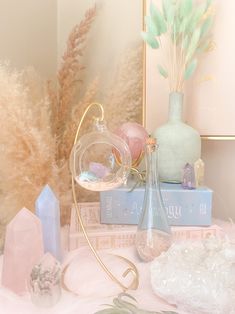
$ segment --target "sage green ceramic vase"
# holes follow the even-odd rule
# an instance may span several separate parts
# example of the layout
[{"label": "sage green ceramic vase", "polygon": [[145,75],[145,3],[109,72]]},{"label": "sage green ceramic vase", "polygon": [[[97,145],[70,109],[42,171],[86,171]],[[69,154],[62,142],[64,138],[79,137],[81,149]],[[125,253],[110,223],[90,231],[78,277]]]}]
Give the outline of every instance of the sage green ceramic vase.
[{"label": "sage green ceramic vase", "polygon": [[166,182],[171,182],[180,183],[182,176],[182,170],[186,163],[192,164],[201,157],[201,139],[199,133],[194,129],[182,121],[183,99],[183,93],[172,92],[169,97],[169,111],[168,122],[155,130],[154,135],[157,139],[159,146],[159,172],[160,180]]}]

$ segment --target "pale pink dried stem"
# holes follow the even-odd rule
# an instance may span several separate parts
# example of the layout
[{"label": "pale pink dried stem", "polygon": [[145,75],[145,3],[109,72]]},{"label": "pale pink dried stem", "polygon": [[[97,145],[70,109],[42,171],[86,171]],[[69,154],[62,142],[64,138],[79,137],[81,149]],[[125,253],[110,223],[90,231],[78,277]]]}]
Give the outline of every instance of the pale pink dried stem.
[{"label": "pale pink dried stem", "polygon": [[67,41],[67,46],[62,58],[61,65],[57,75],[57,88],[53,87],[52,82],[48,81],[48,93],[51,105],[52,121],[52,129],[57,141],[57,146],[56,159],[58,160],[58,164],[61,164],[61,160],[65,158],[60,152],[64,150],[59,146],[63,145],[64,132],[66,131],[66,126],[74,104],[75,93],[78,83],[82,81],[82,73],[85,68],[80,59],[83,57],[87,42],[88,35],[97,12],[95,4],[93,7],[87,10],[82,21],[72,29]]},{"label": "pale pink dried stem", "polygon": [[[51,104],[51,120],[53,133],[56,140],[56,147],[55,154],[61,183],[59,188],[60,192],[61,203],[63,204],[61,212],[61,217],[62,223],[67,223],[69,220],[69,204],[71,204],[71,181],[70,172],[68,168],[68,162],[69,154],[71,150],[76,130],[77,123],[80,118],[76,117],[77,121],[74,120],[72,112],[74,107],[82,107],[82,101],[75,105],[75,93],[77,94],[76,88],[78,87],[78,83],[82,81],[82,75],[85,68],[83,65],[81,60],[84,54],[87,42],[89,32],[96,15],[96,6],[94,6],[87,10],[83,19],[80,23],[74,27],[68,37],[66,49],[62,57],[61,64],[57,76],[57,87],[53,87],[52,82],[48,82],[48,93]],[[89,95],[92,91],[88,92]]]},{"label": "pale pink dried stem", "polygon": [[84,19],[80,23],[74,27],[69,36],[67,43],[67,48],[62,58],[62,63],[57,76],[59,87],[58,94],[58,98],[57,127],[59,136],[64,129],[68,115],[71,110],[71,106],[73,102],[74,95],[77,84],[81,79],[80,73],[86,68],[81,64],[80,59],[83,56],[86,45],[87,36],[91,28],[93,22],[96,15],[96,5],[86,11]]}]

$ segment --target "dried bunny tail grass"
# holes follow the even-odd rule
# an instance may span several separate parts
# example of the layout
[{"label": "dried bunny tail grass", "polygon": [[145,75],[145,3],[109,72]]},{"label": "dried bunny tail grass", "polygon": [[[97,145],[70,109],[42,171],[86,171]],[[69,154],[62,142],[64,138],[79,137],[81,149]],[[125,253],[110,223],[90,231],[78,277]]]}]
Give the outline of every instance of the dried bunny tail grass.
[{"label": "dried bunny tail grass", "polygon": [[[0,183],[0,214],[1,228],[6,225],[17,212],[24,206],[34,211],[34,203],[43,186],[47,183],[51,185],[54,190],[58,192],[57,184],[58,180],[58,171],[55,160],[55,141],[50,128],[50,118],[42,120],[42,117],[47,117],[49,104],[45,99],[41,99],[34,93],[30,94],[32,87],[25,85],[22,72],[11,71],[7,65],[0,65],[0,122],[1,126],[0,139],[1,146],[0,161],[1,166],[0,171],[1,182]],[[33,99],[38,99],[38,101],[33,101]],[[38,114],[40,108],[41,115]]]},{"label": "dried bunny tail grass", "polygon": [[142,117],[142,99],[143,77],[143,47],[141,43],[133,47],[127,49],[121,58],[116,74],[114,78],[112,88],[111,86],[111,91],[107,96],[106,105],[108,110],[106,110],[106,120],[109,121],[111,129],[114,129],[124,122],[129,121],[136,121],[141,123]]},{"label": "dried bunny tail grass", "polygon": [[58,83],[58,97],[57,110],[54,109],[56,126],[55,129],[59,136],[63,133],[67,120],[69,114],[73,103],[75,90],[77,86],[77,83],[81,81],[81,74],[85,67],[81,64],[80,59],[84,54],[87,42],[88,34],[90,30],[96,15],[96,6],[94,6],[87,10],[83,19],[80,24],[75,26],[71,32],[68,38],[66,51],[62,57],[62,63],[57,75]]}]

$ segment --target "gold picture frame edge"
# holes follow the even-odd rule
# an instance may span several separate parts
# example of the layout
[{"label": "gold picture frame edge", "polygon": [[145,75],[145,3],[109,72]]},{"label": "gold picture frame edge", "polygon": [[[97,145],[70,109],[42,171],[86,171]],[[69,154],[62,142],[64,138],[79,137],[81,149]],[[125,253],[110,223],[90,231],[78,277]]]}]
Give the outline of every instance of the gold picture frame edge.
[{"label": "gold picture frame edge", "polygon": [[[146,44],[143,40],[143,84],[142,97],[143,101],[142,110],[142,125],[146,128],[146,90]],[[145,20],[146,10],[146,0],[142,0],[142,30],[144,31],[146,30],[145,23],[144,18]]]},{"label": "gold picture frame edge", "polygon": [[204,140],[211,140],[226,141],[235,141],[235,136],[233,135],[223,136],[225,135],[201,135],[201,139]]},{"label": "gold picture frame edge", "polygon": [[[146,126],[146,113],[147,109],[146,96],[146,44],[144,41],[143,48],[143,96],[142,94],[143,99],[142,118],[142,123],[145,128]],[[235,135],[200,135],[201,139],[204,140],[209,140],[228,141],[235,141]],[[146,10],[147,0],[142,0],[142,14],[143,12],[142,19],[142,30],[144,31],[146,30],[145,23],[144,19],[145,19],[147,8]]]}]

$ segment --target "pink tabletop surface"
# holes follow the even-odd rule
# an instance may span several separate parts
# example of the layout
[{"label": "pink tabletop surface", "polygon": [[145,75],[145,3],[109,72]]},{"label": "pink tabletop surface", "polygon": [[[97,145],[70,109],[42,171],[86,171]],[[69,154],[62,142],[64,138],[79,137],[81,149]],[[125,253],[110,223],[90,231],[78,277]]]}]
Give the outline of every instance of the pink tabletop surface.
[{"label": "pink tabletop surface", "polygon": [[[86,259],[87,255],[91,261],[93,260],[92,256],[89,256],[89,249],[85,247],[78,250],[68,253],[65,259],[65,263],[72,259],[74,256],[78,259],[82,269],[86,268],[90,275],[85,283],[81,283],[81,286],[90,287],[86,297],[85,289],[81,288],[81,295],[75,295],[64,290],[63,290],[61,300],[53,308],[47,309],[42,309],[38,308],[32,304],[29,295],[19,296],[1,286],[0,289],[0,314],[48,314],[92,314],[104,308],[101,304],[111,303],[114,296],[118,294],[119,288],[103,275],[98,265],[94,267],[93,263],[90,266]],[[127,249],[119,249],[112,252],[129,258],[135,262],[140,274],[140,285],[138,290],[129,292],[138,300],[140,309],[142,308],[154,311],[161,310],[175,310],[175,307],[170,306],[165,302],[153,294],[150,283],[149,274],[149,264],[139,262],[132,247]],[[3,256],[0,256],[0,270],[2,265]],[[71,275],[68,271],[67,277]],[[97,274],[97,278],[95,278],[95,273]],[[119,261],[115,262],[120,265]],[[92,266],[93,270],[89,270]],[[83,263],[87,265],[82,266]],[[114,267],[118,264],[112,266]]]},{"label": "pink tabletop surface", "polygon": [[[0,314],[77,314],[93,314],[97,311],[103,309],[102,304],[111,303],[113,296],[117,295],[119,291],[115,284],[108,279],[94,260],[88,248],[85,247],[78,250],[70,252],[65,254],[65,264],[75,258],[75,261],[72,269],[72,263],[65,277],[67,283],[72,287],[77,287],[79,295],[75,295],[64,290],[62,292],[62,297],[58,303],[53,308],[47,309],[42,309],[38,308],[31,303],[30,296],[26,295],[21,297],[0,286]],[[140,308],[154,311],[167,310],[176,310],[176,308],[168,304],[155,295],[152,291],[150,281],[149,264],[143,263],[138,260],[133,247],[125,249],[109,250],[102,251],[101,254],[107,257],[107,253],[114,253],[128,258],[135,263],[139,271],[140,277],[140,284],[138,290],[129,292],[138,300]],[[113,271],[120,269],[120,261],[114,260],[109,265]],[[225,228],[232,225],[225,224],[223,227],[229,234],[235,237],[235,233],[234,226],[230,228]],[[0,256],[0,277],[1,272],[3,256]],[[180,314],[188,314],[180,311],[176,311]]]}]

